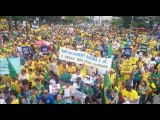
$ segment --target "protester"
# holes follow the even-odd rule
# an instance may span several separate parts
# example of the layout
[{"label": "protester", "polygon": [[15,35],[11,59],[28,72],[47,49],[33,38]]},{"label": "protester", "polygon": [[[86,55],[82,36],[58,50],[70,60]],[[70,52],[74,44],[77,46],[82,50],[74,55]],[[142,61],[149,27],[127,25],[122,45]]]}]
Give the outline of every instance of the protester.
[{"label": "protester", "polygon": [[17,97],[18,94],[17,93],[15,90],[10,90],[9,92],[11,100],[11,104],[19,104],[19,101]]},{"label": "protester", "polygon": [[[84,28],[77,24],[73,25],[62,25],[56,24],[48,25],[44,24],[40,28],[36,29],[30,28],[28,25],[29,33],[29,39],[26,40],[26,30],[20,25],[18,30],[14,31],[13,35],[10,35],[8,39],[6,35],[0,36],[0,58],[4,59],[0,63],[0,95],[5,100],[6,104],[85,104],[109,104],[138,103],[139,97],[141,98],[139,104],[154,103],[153,98],[159,94],[160,78],[160,47],[159,43],[160,39],[153,36],[150,30],[145,31],[134,31],[134,29],[116,28],[112,27],[108,30],[104,30],[103,26],[87,25]],[[6,61],[7,57],[11,62],[11,66],[4,66]],[[19,63],[14,61],[15,58],[19,59]],[[8,69],[8,72],[1,69]],[[73,95],[74,91],[79,91]],[[131,49],[131,53],[127,51]],[[86,59],[78,59],[83,57]],[[14,69],[10,69],[12,65]],[[104,103],[104,99],[108,98]],[[109,77],[106,79],[106,74]],[[110,59],[113,61],[106,61]],[[142,44],[144,45],[142,49]]]}]

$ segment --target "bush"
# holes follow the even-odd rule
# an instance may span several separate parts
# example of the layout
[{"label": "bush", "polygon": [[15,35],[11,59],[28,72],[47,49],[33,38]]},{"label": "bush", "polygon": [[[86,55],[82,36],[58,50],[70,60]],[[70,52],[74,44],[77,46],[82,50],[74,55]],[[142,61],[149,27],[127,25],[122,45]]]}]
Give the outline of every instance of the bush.
[{"label": "bush", "polygon": [[134,27],[146,27],[145,23],[141,22],[133,22],[132,25]]}]

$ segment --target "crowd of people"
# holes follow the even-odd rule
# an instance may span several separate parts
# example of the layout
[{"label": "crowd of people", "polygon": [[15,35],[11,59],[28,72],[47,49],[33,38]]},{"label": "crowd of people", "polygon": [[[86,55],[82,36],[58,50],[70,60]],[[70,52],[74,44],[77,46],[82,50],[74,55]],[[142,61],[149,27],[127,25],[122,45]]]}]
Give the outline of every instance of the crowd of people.
[{"label": "crowd of people", "polygon": [[[26,28],[22,26],[19,26],[18,30],[14,30],[12,34],[10,32],[9,39],[6,39],[0,35],[0,58],[4,58],[8,57],[12,58],[16,57],[20,57],[21,72],[12,78],[11,78],[9,74],[4,75],[0,74],[0,99],[3,100],[3,104],[128,104],[136,103],[139,104],[148,104],[146,103],[154,104],[153,100],[154,96],[159,95],[160,87],[160,39],[154,37],[150,30],[142,31],[134,31],[133,29],[129,29],[112,27],[107,30],[102,27],[93,25],[81,27],[77,25],[53,25],[44,25],[35,30],[29,27],[29,36],[26,36]],[[70,62],[59,59],[59,53],[60,47],[77,51],[84,51],[96,57],[100,57],[104,58],[113,57],[112,68],[108,71],[106,71],[83,64],[78,64],[74,62]],[[107,73],[110,81],[110,85],[106,91],[105,95],[107,102],[103,103],[104,77]],[[85,100],[71,94],[76,90],[86,94]],[[54,94],[50,92],[50,85],[58,85],[59,85],[57,92]],[[28,46],[30,49],[30,55],[24,55],[22,49],[23,46]],[[132,52],[129,56],[124,55],[124,48],[130,48]],[[47,54],[43,54],[40,47],[47,46],[48,52]],[[147,45],[147,51],[141,51],[140,47],[143,43]],[[129,69],[124,68],[127,61],[130,65]],[[40,44],[40,41],[45,42]]]}]

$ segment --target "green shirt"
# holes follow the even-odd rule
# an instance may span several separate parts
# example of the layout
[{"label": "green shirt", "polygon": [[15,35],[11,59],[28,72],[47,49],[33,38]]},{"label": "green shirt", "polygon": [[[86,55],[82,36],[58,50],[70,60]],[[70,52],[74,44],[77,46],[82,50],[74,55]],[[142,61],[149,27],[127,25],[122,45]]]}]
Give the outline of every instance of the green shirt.
[{"label": "green shirt", "polygon": [[70,79],[70,74],[68,73],[64,74],[61,75],[61,80],[64,82]]},{"label": "green shirt", "polygon": [[[66,104],[66,101],[64,100],[62,100],[60,104]],[[53,104],[59,104],[57,100],[53,102],[55,103]]]},{"label": "green shirt", "polygon": [[[94,92],[92,88],[90,86],[89,91],[89,95],[92,96],[94,95]],[[81,93],[82,92],[86,94],[87,94],[86,86],[83,86]]]},{"label": "green shirt", "polygon": [[154,85],[155,84],[157,84],[157,80],[156,80],[153,78],[158,78],[158,74],[156,74],[152,72],[151,75],[151,76],[153,79]]},{"label": "green shirt", "polygon": [[36,89],[37,88],[40,95],[41,95],[44,89],[45,89],[44,85],[40,84],[41,85],[36,85]]},{"label": "green shirt", "polygon": [[81,100],[78,102],[74,100],[72,100],[71,104],[82,104],[82,101]]}]

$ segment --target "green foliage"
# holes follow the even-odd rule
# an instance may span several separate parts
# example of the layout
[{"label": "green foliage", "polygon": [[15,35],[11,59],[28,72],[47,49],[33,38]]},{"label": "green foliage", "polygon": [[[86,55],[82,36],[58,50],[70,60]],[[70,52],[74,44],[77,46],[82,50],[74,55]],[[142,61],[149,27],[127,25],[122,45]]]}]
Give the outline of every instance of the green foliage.
[{"label": "green foliage", "polygon": [[133,21],[132,26],[135,27],[146,27],[145,23],[143,22],[137,22]]},{"label": "green foliage", "polygon": [[112,21],[112,25],[119,26],[123,24],[123,22],[122,18],[118,18],[120,19],[113,19]]}]

